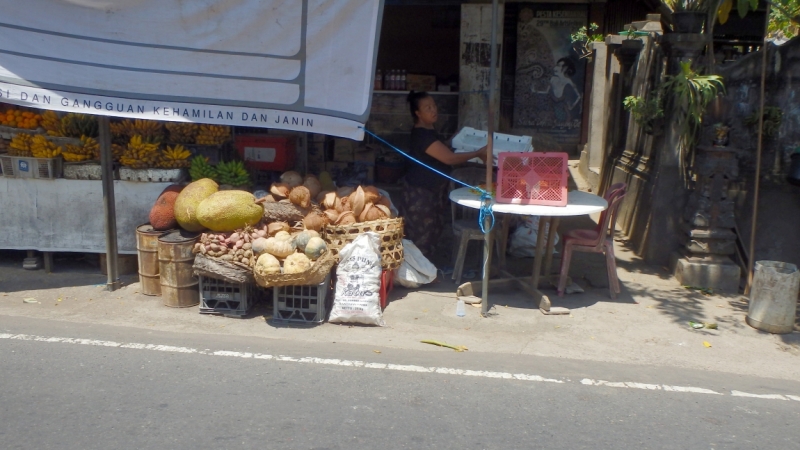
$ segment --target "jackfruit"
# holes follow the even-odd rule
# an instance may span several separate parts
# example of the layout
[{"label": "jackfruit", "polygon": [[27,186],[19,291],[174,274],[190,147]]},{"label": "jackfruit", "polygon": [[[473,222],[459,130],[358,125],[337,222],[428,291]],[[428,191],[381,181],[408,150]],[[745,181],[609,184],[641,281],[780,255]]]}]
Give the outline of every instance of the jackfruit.
[{"label": "jackfruit", "polygon": [[180,227],[188,231],[202,231],[205,227],[197,220],[197,209],[199,204],[204,200],[213,194],[218,191],[218,184],[214,181],[208,178],[204,178],[191,183],[184,188],[176,198],[174,211],[176,219]]},{"label": "jackfruit", "polygon": [[227,232],[254,225],[260,221],[263,215],[263,207],[255,202],[255,197],[249,192],[237,190],[226,190],[217,192],[203,200],[197,207],[196,216],[201,225],[213,231],[220,232]]}]

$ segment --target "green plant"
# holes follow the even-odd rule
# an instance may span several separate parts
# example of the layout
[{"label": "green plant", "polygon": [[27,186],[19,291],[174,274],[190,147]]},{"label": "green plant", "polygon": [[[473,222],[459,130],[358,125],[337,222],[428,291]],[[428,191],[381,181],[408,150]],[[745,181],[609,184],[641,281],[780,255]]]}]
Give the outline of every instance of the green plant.
[{"label": "green plant", "polygon": [[589,34],[599,29],[599,25],[595,23],[591,23],[588,27],[584,26],[580,28],[574,33],[570,35],[571,42],[582,42],[586,43],[597,42],[603,41],[603,37],[600,33]]},{"label": "green plant", "polygon": [[654,129],[655,121],[664,117],[663,102],[661,96],[659,95],[647,101],[644,97],[636,96],[628,96],[623,101],[623,105],[624,109],[630,112],[634,120],[641,125],[644,131],[649,134],[653,134],[656,130]]},{"label": "green plant", "polygon": [[700,75],[691,68],[691,61],[680,62],[681,70],[677,75],[667,77],[661,87],[662,95],[672,100],[673,112],[676,119],[683,142],[688,148],[694,145],[697,133],[702,125],[702,120],[707,107],[720,93],[724,94],[725,90],[722,77],[718,75]]},{"label": "green plant", "polygon": [[665,0],[665,4],[674,12],[707,12],[712,7],[716,6],[716,0]]},{"label": "green plant", "polygon": [[[764,136],[771,138],[777,135],[782,121],[782,110],[778,107],[772,107],[768,106],[764,107],[763,120],[763,126],[762,128]],[[744,119],[745,125],[753,127],[757,129],[759,120],[758,111],[754,111],[752,114]]]}]

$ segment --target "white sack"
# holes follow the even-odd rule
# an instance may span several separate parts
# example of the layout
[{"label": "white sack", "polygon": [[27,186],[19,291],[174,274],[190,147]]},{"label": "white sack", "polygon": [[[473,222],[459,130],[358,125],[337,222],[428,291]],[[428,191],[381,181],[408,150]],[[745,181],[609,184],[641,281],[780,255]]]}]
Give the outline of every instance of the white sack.
[{"label": "white sack", "polygon": [[403,244],[404,260],[401,265],[395,272],[394,281],[405,287],[412,288],[417,288],[424,284],[432,283],[436,278],[437,274],[437,269],[421,252],[411,240],[403,239]]},{"label": "white sack", "polygon": [[382,271],[380,245],[380,236],[372,232],[359,234],[352,243],[346,245],[340,252],[340,261],[337,268],[337,275],[333,307],[329,319],[329,323],[355,323],[384,326],[380,301],[381,277]]},{"label": "white sack", "polygon": [[[520,220],[520,224],[511,236],[508,252],[511,256],[518,257],[535,257],[535,252],[539,226],[539,216],[523,216]],[[554,240],[554,244],[557,245],[559,240],[557,233]],[[554,254],[557,253],[555,246],[554,248]],[[549,224],[545,233],[549,231]]]}]

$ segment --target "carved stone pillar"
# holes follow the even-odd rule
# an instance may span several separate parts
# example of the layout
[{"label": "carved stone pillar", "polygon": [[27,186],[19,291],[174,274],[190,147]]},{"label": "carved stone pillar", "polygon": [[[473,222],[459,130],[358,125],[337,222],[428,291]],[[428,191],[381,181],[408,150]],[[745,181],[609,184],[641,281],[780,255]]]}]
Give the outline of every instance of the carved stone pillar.
[{"label": "carved stone pillar", "polygon": [[696,188],[690,195],[683,218],[682,229],[684,233],[684,247],[682,251],[673,255],[672,259],[675,276],[681,284],[686,285],[713,289],[726,292],[736,292],[739,286],[740,268],[728,257],[736,252],[734,201],[727,197],[730,183],[738,177],[738,163],[734,149],[723,147],[704,147],[700,146],[695,159]]}]

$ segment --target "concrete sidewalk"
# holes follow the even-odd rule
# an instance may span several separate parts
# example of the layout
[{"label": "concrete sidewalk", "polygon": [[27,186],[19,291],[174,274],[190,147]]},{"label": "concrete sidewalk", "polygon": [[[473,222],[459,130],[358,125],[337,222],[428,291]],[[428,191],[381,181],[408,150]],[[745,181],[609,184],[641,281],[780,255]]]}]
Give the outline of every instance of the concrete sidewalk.
[{"label": "concrete sidewalk", "polygon": [[[274,324],[271,319],[271,302],[262,302],[244,319],[198,314],[198,308],[175,309],[162,306],[160,298],[141,295],[137,276],[123,277],[124,287],[114,293],[103,290],[106,279],[92,263],[76,258],[76,254],[58,254],[54,274],[21,269],[23,252],[0,252],[0,313],[4,315],[123,326],[151,330],[236,335],[300,341],[349,343],[432,352],[450,351],[418,342],[426,338],[467,346],[471,352],[551,356],[578,360],[614,362],[701,369],[784,379],[800,380],[800,333],[773,335],[755,330],[744,323],[748,303],[742,296],[707,295],[681,287],[664,268],[647,266],[627,249],[624,238],[616,242],[619,275],[623,292],[615,302],[608,294],[603,256],[598,254],[576,254],[570,275],[587,291],[557,299],[554,289],[548,292],[556,305],[571,308],[571,315],[545,316],[519,291],[491,292],[492,316],[480,318],[480,308],[468,306],[466,318],[455,316],[455,285],[446,279],[413,291],[397,286],[384,313],[386,328],[325,324],[315,326]],[[718,323],[718,330],[694,330],[687,325],[690,320]],[[509,261],[521,273],[529,273],[533,261],[529,258]],[[585,218],[562,221],[562,229],[586,225]],[[25,303],[23,299],[34,299],[39,303]]]}]

